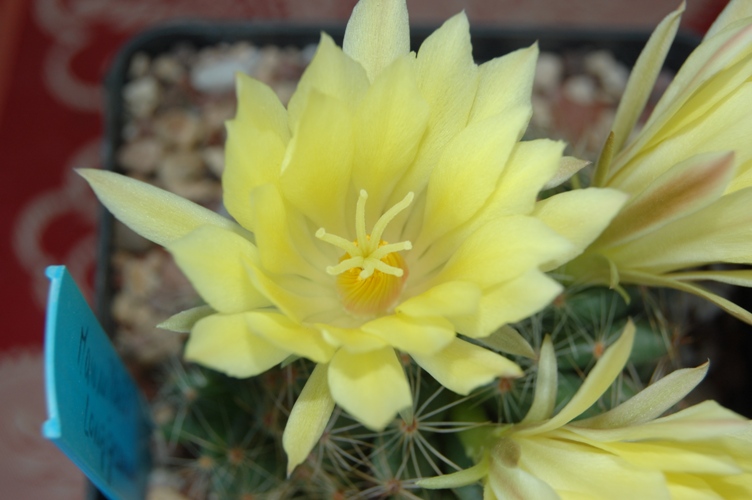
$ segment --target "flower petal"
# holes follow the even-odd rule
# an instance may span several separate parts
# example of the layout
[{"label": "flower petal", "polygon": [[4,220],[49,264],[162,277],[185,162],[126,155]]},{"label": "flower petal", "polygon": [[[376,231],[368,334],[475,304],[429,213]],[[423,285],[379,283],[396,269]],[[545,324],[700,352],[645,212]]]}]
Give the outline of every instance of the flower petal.
[{"label": "flower petal", "polygon": [[481,290],[476,284],[464,281],[451,281],[437,285],[430,289],[406,300],[396,307],[396,312],[405,314],[414,317],[436,316],[438,310],[443,317],[449,318],[475,314],[478,309],[481,296]]},{"label": "flower petal", "polygon": [[304,72],[288,105],[290,120],[290,129],[296,131],[300,117],[307,107],[311,92],[315,91],[340,101],[348,111],[353,111],[363,97],[370,83],[365,71],[362,66],[344,53],[334,42],[329,35],[322,33],[320,41],[313,59]]},{"label": "flower petal", "polygon": [[654,181],[642,192],[636,195],[617,215],[599,238],[597,246],[621,244],[657,229],[674,220],[688,216],[718,199],[729,184],[735,171],[733,152],[721,152],[696,155],[674,166]]},{"label": "flower petal", "polygon": [[234,377],[243,378],[259,374],[278,364],[290,355],[289,351],[280,349],[249,330],[243,313],[229,315],[215,314],[199,320],[194,327],[186,345],[185,356],[186,360],[192,361]]},{"label": "flower petal", "polygon": [[296,401],[290,413],[282,438],[283,447],[288,457],[287,474],[290,475],[295,467],[305,461],[325,430],[334,408],[335,403],[329,391],[328,382],[328,366],[324,364],[317,364]]},{"label": "flower petal", "polygon": [[641,53],[636,62],[618,107],[612,128],[614,135],[613,151],[619,151],[626,142],[635,126],[647,102],[669,49],[677,32],[684,8],[683,3],[677,10],[666,16],[656,28]]},{"label": "flower petal", "polygon": [[643,285],[671,288],[694,294],[707,300],[713,303],[729,314],[749,324],[752,324],[752,313],[723,297],[694,284],[685,282],[679,279],[674,279],[669,275],[661,276],[653,274],[631,271],[621,273],[621,281],[626,283],[645,284]]},{"label": "flower petal", "polygon": [[340,300],[327,288],[303,278],[296,276],[289,276],[271,275],[264,271],[260,266],[246,262],[246,270],[253,284],[278,308],[286,315],[296,322],[301,323],[305,322],[312,323],[329,320],[342,315],[342,306]]},{"label": "flower petal", "polygon": [[203,318],[217,312],[207,304],[182,311],[174,315],[157,325],[158,328],[180,333],[186,333],[190,332],[196,322]]},{"label": "flower petal", "polygon": [[388,346],[386,341],[376,336],[366,333],[358,328],[347,328],[337,327],[327,324],[316,324],[315,326],[321,331],[323,338],[333,346],[340,347],[354,353],[365,353],[371,351],[382,349]]},{"label": "flower petal", "polygon": [[[482,288],[491,287],[515,278],[532,269],[536,269],[543,264],[557,259],[562,255],[571,255],[573,245],[552,230],[544,223],[534,218],[522,216],[511,216],[490,221],[468,237],[451,257],[442,270],[432,282],[461,281],[468,281],[476,283]],[[425,265],[422,258],[419,265]]]},{"label": "flower petal", "polygon": [[484,455],[480,462],[473,466],[463,470],[439,476],[420,479],[415,482],[416,486],[427,489],[443,489],[456,488],[472,484],[478,482],[488,474],[490,461],[488,455]]},{"label": "flower petal", "polygon": [[447,145],[430,177],[427,192],[423,229],[415,248],[420,248],[420,241],[426,245],[470,219],[486,202],[488,198],[495,190],[497,183],[509,156],[525,129],[530,116],[528,108],[517,107],[501,115],[495,115],[484,120],[473,123],[453,138]]},{"label": "flower petal", "polygon": [[590,418],[577,421],[570,424],[577,427],[598,428],[615,428],[641,424],[655,419],[680,401],[702,381],[707,372],[709,364],[705,363],[697,368],[676,370],[667,376],[645,388],[627,401],[606,412]]},{"label": "flower petal", "polygon": [[76,172],[83,177],[91,186],[100,200],[116,218],[142,236],[160,245],[164,246],[203,225],[210,225],[243,235],[250,235],[245,230],[230,220],[183,198],[140,181],[108,171],[89,169],[80,169]]},{"label": "flower petal", "polygon": [[518,377],[522,375],[521,369],[513,362],[493,352],[460,339],[455,338],[449,345],[434,355],[411,354],[417,363],[445,387],[461,395],[467,395],[475,388],[490,382],[497,377]]},{"label": "flower petal", "polygon": [[478,89],[471,113],[469,123],[482,120],[497,114],[502,114],[519,107],[531,107],[530,101],[535,70],[539,51],[536,43],[527,48],[520,49],[482,64],[479,68],[479,76]]},{"label": "flower petal", "polygon": [[430,107],[430,114],[427,127],[415,160],[396,187],[388,204],[393,205],[402,199],[410,191],[417,193],[421,192],[428,181],[428,175],[436,163],[445,145],[459,132],[465,128],[477,89],[477,75],[478,69],[473,59],[468,20],[462,11],[448,20],[422,43],[417,55],[417,83],[421,94]]},{"label": "flower petal", "polygon": [[314,244],[313,228],[310,234],[305,234],[305,223],[295,209],[287,204],[277,187],[271,183],[258,187],[253,191],[250,203],[253,207],[255,235],[260,261],[265,271],[282,275],[295,274],[316,282],[329,285],[332,281],[331,277],[325,274],[325,266],[331,263]]},{"label": "flower petal", "polygon": [[667,224],[657,231],[625,244],[606,249],[603,254],[620,265],[620,269],[637,269],[641,271],[660,273],[685,268],[700,266],[713,262],[744,263],[752,262],[749,249],[749,242],[752,235],[752,213],[749,209],[752,204],[752,187],[722,197],[708,206],[690,215]]},{"label": "flower petal", "polygon": [[366,206],[366,226],[371,227],[387,208],[386,204],[396,184],[414,160],[428,121],[429,106],[418,91],[414,56],[408,55],[396,61],[379,75],[371,86],[356,113],[354,122],[355,144],[352,175],[352,183],[356,190],[365,189],[369,196]]},{"label": "flower petal", "polygon": [[626,500],[636,498],[669,499],[665,480],[660,471],[644,470],[640,467],[634,466],[614,455],[608,454],[574,440],[550,439],[521,439],[522,452],[520,456],[519,467],[546,483],[564,498],[612,498]]},{"label": "flower petal", "polygon": [[516,435],[541,434],[558,428],[566,424],[581,414],[599,399],[611,385],[616,378],[622,371],[630,355],[635,333],[635,328],[630,319],[620,337],[612,346],[608,348],[584,380],[582,385],[571,399],[557,415],[539,425],[520,430]]},{"label": "flower petal", "polygon": [[[383,340],[392,347],[411,354],[432,355],[445,347],[454,339],[456,334],[453,325],[447,320],[442,317],[434,316],[428,316],[416,318],[400,314],[395,314],[374,319],[362,325],[361,330]],[[434,314],[440,314],[439,310]]]},{"label": "flower petal", "polygon": [[734,22],[745,18],[752,17],[752,3],[745,0],[731,0],[724,9],[718,16],[706,33],[704,38],[707,39],[712,37],[725,29]]},{"label": "flower petal", "polygon": [[562,290],[561,285],[538,270],[533,269],[514,279],[485,291],[481,299],[479,313],[473,317],[453,318],[459,332],[470,337],[485,337],[504,324],[517,322],[537,312],[550,303]]},{"label": "flower petal", "polygon": [[591,243],[595,240],[617,214],[628,198],[626,194],[610,189],[588,188],[565,192],[555,195],[536,204],[533,214],[573,244],[569,251],[558,255],[544,266],[544,270],[551,270],[571,260],[582,252]]},{"label": "flower petal", "polygon": [[481,344],[494,350],[503,352],[509,354],[521,356],[533,359],[536,355],[530,343],[514,328],[508,325],[504,325],[490,335],[486,337],[475,339]]},{"label": "flower petal", "polygon": [[749,436],[752,431],[752,423],[747,419],[733,412],[722,407],[714,401],[708,400],[678,412],[643,424],[607,429],[591,429],[573,426],[568,426],[567,431],[594,441],[603,442],[660,440],[661,441],[696,442],[704,440],[714,440],[730,437],[734,439],[747,435],[747,441],[742,443],[746,446],[749,442]]},{"label": "flower petal", "polygon": [[405,0],[360,0],[354,8],[346,28],[343,45],[344,52],[357,61],[365,68],[370,80],[374,81],[379,74],[395,60],[410,52],[410,36],[408,18],[408,13]]},{"label": "flower petal", "polygon": [[234,233],[214,226],[203,226],[183,237],[168,244],[167,248],[173,255],[176,262],[204,300],[215,310],[224,313],[237,313],[271,305],[270,301],[252,283],[245,270],[245,262],[256,262],[258,258],[256,248],[249,241]]},{"label": "flower petal", "polygon": [[559,500],[559,496],[549,484],[518,466],[520,450],[517,444],[510,440],[505,439],[496,444],[492,461],[489,471],[488,482],[493,492],[498,499],[506,499],[511,498],[523,500]]},{"label": "flower petal", "polygon": [[343,349],[338,350],[330,364],[328,380],[332,396],[339,405],[369,429],[381,431],[394,419],[398,411],[411,405],[412,399],[409,386],[403,369],[393,349],[390,347],[361,354],[351,353]]},{"label": "flower petal", "polygon": [[556,403],[558,383],[558,372],[556,356],[550,335],[546,335],[542,345],[538,361],[536,383],[533,402],[528,412],[521,422],[522,424],[542,421],[552,417]]},{"label": "flower petal", "polygon": [[293,138],[288,147],[287,155],[280,180],[280,186],[286,200],[313,221],[315,225],[335,234],[348,234],[348,226],[353,224],[349,216],[345,219],[345,204],[350,183],[350,171],[352,166],[353,152],[352,123],[351,115],[341,101],[323,94],[313,89],[309,94],[306,107],[302,111]]},{"label": "flower petal", "polygon": [[301,326],[288,319],[285,315],[274,312],[251,312],[244,315],[250,331],[261,336],[278,347],[289,351],[299,356],[305,357],[318,363],[327,363],[334,354],[334,348],[323,340],[318,330]]},{"label": "flower petal", "polygon": [[249,125],[244,126],[235,121],[226,122],[227,136],[225,148],[225,169],[222,174],[223,200],[226,210],[246,229],[255,230],[253,225],[254,217],[250,194],[255,187],[268,183],[277,182],[285,152],[285,145],[272,131],[259,131]]},{"label": "flower petal", "polygon": [[254,187],[269,182],[274,182],[279,176],[281,164],[290,135],[287,112],[274,91],[265,84],[239,72],[237,80],[238,107],[236,117],[226,124],[228,136],[225,151],[226,158],[224,171],[222,177],[224,204],[230,214],[241,224],[250,229],[252,217],[250,211],[249,194]]}]

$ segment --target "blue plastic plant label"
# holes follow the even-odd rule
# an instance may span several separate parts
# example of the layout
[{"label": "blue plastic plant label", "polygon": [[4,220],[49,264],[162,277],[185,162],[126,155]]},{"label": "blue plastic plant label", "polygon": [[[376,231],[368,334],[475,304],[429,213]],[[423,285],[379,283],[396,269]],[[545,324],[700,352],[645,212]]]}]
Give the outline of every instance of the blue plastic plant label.
[{"label": "blue plastic plant label", "polygon": [[55,443],[89,478],[104,495],[113,500],[143,499],[150,465],[149,440],[151,425],[144,399],[72,278],[64,266],[49,266],[45,273],[51,281],[48,300],[45,334],[46,391],[48,418],[42,429],[43,435]]}]

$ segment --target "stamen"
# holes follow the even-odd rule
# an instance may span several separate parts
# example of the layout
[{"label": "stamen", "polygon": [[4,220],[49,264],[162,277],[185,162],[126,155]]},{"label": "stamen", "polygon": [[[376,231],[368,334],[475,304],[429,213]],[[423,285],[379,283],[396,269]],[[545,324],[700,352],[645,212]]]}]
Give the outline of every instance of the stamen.
[{"label": "stamen", "polygon": [[356,237],[358,244],[364,253],[367,254],[368,244],[368,238],[366,234],[365,222],[365,203],[368,197],[367,192],[363,189],[361,189],[359,195],[356,207],[356,219],[355,221]]},{"label": "stamen", "polygon": [[400,251],[404,250],[408,250],[412,249],[412,245],[410,241],[405,241],[396,243],[383,245],[378,248],[374,251],[369,254],[368,257],[370,259],[374,259],[379,260],[391,253]]},{"label": "stamen", "polygon": [[327,273],[331,275],[337,275],[349,270],[354,267],[359,267],[363,265],[364,261],[363,256],[356,256],[356,257],[345,259],[335,266],[328,266],[326,269]]},{"label": "stamen", "polygon": [[323,227],[318,229],[314,236],[343,250],[350,255],[362,255],[362,252],[356,244],[339,236],[326,232]]},{"label": "stamen", "polygon": [[[371,245],[378,246],[381,240],[382,235],[387,225],[402,211],[410,205],[414,197],[414,192],[409,192],[404,199],[392,207],[385,213],[381,216],[374,226],[370,236]],[[369,248],[369,253],[375,249]]]},{"label": "stamen", "polygon": [[404,273],[404,270],[395,266],[391,266],[380,260],[373,260],[375,269],[380,271],[385,274],[387,274],[398,277],[402,277]]}]

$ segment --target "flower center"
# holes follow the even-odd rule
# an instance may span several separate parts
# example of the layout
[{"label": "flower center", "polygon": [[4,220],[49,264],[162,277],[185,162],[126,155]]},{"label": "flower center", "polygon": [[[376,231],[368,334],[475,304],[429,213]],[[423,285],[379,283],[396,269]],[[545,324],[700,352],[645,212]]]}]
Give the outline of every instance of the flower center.
[{"label": "flower center", "polygon": [[372,316],[386,311],[393,305],[400,293],[407,277],[407,267],[402,256],[396,253],[403,250],[410,250],[412,246],[410,241],[389,244],[381,239],[386,226],[402,211],[410,205],[415,195],[411,191],[406,197],[383,214],[375,224],[370,234],[366,234],[365,219],[365,204],[368,197],[366,190],[361,190],[357,201],[355,227],[357,240],[353,241],[328,233],[321,227],[316,233],[316,237],[345,251],[338,264],[326,268],[327,273],[337,277],[337,288],[344,306],[349,312],[361,316]]}]

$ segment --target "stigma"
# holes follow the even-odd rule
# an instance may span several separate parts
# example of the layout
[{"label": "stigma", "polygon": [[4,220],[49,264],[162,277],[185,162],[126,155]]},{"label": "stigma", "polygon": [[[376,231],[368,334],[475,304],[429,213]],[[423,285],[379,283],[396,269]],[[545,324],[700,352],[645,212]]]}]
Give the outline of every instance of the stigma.
[{"label": "stigma", "polygon": [[405,262],[399,252],[412,249],[411,241],[388,243],[381,238],[388,224],[412,203],[415,194],[410,191],[404,199],[385,212],[374,225],[370,233],[366,233],[365,206],[368,195],[365,190],[360,190],[356,208],[355,226],[356,240],[352,241],[327,232],[321,227],[316,233],[316,237],[343,250],[344,254],[337,264],[326,268],[327,273],[337,277],[337,289],[345,309],[358,316],[373,316],[387,311],[399,297],[408,274]]}]

